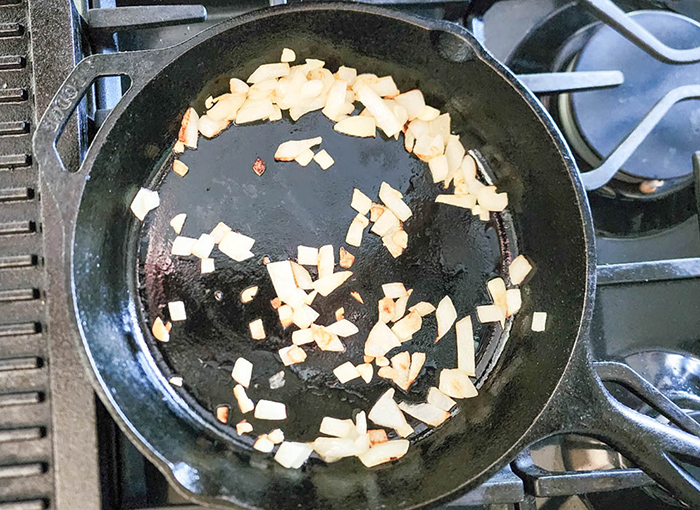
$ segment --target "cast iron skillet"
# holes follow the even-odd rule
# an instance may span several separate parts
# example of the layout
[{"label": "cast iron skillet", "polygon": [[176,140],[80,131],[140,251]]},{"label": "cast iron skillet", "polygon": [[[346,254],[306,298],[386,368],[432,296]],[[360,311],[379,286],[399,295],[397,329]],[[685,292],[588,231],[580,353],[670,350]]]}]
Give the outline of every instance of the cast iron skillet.
[{"label": "cast iron skillet", "polygon": [[[484,481],[535,439],[564,431],[589,434],[613,445],[683,500],[700,506],[698,487],[668,454],[698,455],[700,439],[636,413],[613,400],[593,372],[586,343],[595,287],[594,245],[588,206],[570,153],[540,104],[464,30],[450,23],[424,20],[361,5],[317,4],[264,10],[224,22],[179,46],[163,50],[92,56],[81,62],[58,91],[36,132],[35,151],[42,170],[45,223],[56,256],[66,267],[53,306],[63,307],[74,322],[98,393],[124,431],[183,493],[198,503],[227,508],[415,508],[451,499]],[[416,301],[452,295],[461,316],[487,300],[485,280],[502,272],[501,261],[522,251],[536,264],[536,275],[523,286],[524,308],[504,330],[478,326],[478,397],[461,403],[454,416],[433,433],[420,428],[408,454],[400,461],[369,470],[352,458],[328,466],[313,458],[302,471],[284,470],[268,456],[251,450],[249,441],[213,419],[213,406],[233,402],[229,369],[237,355],[247,356],[256,366],[251,395],[287,401],[290,418],[281,425],[290,439],[311,439],[322,415],[345,416],[370,405],[388,385],[382,380],[338,386],[328,372],[348,356],[358,363],[364,335],[374,319],[379,284],[399,280],[416,290]],[[489,156],[480,160],[482,179],[494,179],[511,197],[509,212],[484,225],[462,211],[433,204],[438,189],[426,180],[426,167],[406,154],[398,141],[352,139],[335,134],[319,112],[292,122],[233,128],[182,157],[192,170],[184,180],[168,170],[180,118],[190,103],[201,112],[205,96],[224,92],[229,76],[246,76],[261,63],[275,61],[285,46],[337,66],[341,63],[380,75],[393,74],[401,90],[419,86],[433,105],[452,114],[454,131],[462,134],[465,145]],[[236,298],[244,286],[266,279],[260,257],[292,257],[297,244],[341,243],[353,213],[347,206],[354,185],[373,197],[384,179],[405,193],[415,215],[406,224],[411,236],[409,248],[396,264],[372,236],[366,235],[348,289],[359,290],[368,304],[364,308],[339,294],[318,305],[325,323],[340,303],[362,331],[340,359],[311,352],[307,363],[286,370],[287,386],[272,393],[266,379],[282,367],[274,355],[290,336],[279,328],[267,303],[272,290],[263,284],[260,297],[244,308]],[[54,144],[72,110],[96,76],[129,75],[133,85],[99,131],[78,173],[65,172]],[[256,238],[255,258],[240,265],[218,256],[218,271],[200,278],[196,261],[171,259],[169,218],[180,211],[189,213],[184,234],[196,236],[222,220]],[[273,150],[282,140],[318,134],[337,163],[328,171],[272,161]],[[430,364],[405,400],[421,400],[441,367],[454,366],[454,336],[445,337],[434,349],[435,319],[430,319],[408,349],[429,351]],[[156,315],[168,318],[163,304],[177,298],[185,300],[189,320],[175,325],[170,344],[156,346],[147,327]],[[127,209],[135,193],[144,184],[159,189],[162,205],[141,225]],[[252,345],[245,325],[259,315],[267,322],[268,340]],[[548,312],[547,331],[532,334],[529,320],[534,309]],[[249,168],[257,155],[268,162],[267,173],[260,179]],[[182,390],[169,386],[167,378],[176,371],[186,379]],[[278,424],[255,422],[256,432],[266,432]],[[231,422],[241,419],[234,405]]]}]

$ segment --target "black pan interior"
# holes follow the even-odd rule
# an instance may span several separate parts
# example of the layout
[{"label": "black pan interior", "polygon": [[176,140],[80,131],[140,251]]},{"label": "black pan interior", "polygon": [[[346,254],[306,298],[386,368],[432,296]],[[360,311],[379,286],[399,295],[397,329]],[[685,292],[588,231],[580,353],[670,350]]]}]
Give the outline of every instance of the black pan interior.
[{"label": "black pan interior", "polygon": [[[287,508],[412,507],[440,498],[477,481],[504,461],[545,405],[561,375],[578,332],[585,293],[587,260],[581,206],[565,163],[548,130],[520,94],[496,70],[478,57],[455,63],[445,51],[445,33],[357,7],[317,6],[248,18],[219,27],[165,69],[133,101],[108,134],[85,187],[75,235],[73,274],[77,310],[83,339],[94,368],[121,420],[139,440],[167,465],[174,479],[204,500],[228,500],[248,507]],[[514,225],[522,251],[537,265],[537,275],[524,289],[524,304],[493,373],[485,379],[478,398],[461,403],[459,413],[434,433],[422,437],[399,463],[368,471],[352,458],[327,467],[316,461],[300,472],[284,471],[265,455],[240,448],[230,430],[210,418],[213,406],[232,402],[231,362],[241,354],[256,364],[252,397],[287,401],[289,421],[280,425],[291,439],[310,439],[323,415],[345,416],[365,408],[390,384],[353,382],[340,389],[329,370],[349,358],[358,363],[365,335],[375,318],[381,282],[402,281],[415,290],[411,303],[451,295],[461,316],[488,301],[485,280],[500,273],[501,254],[497,223],[483,224],[466,212],[432,203],[439,189],[428,181],[426,166],[404,152],[401,141],[351,139],[333,132],[324,116],[314,113],[300,120],[233,128],[182,157],[191,170],[184,180],[167,171],[169,153],[181,115],[190,103],[202,112],[205,96],[223,92],[228,76],[246,76],[262,62],[276,61],[283,46],[294,48],[298,55],[325,59],[333,69],[342,63],[377,75],[392,74],[402,90],[418,86],[431,104],[453,115],[453,130],[463,135],[463,143],[486,154],[501,187],[510,193]],[[346,316],[360,327],[362,333],[346,340],[347,354],[317,353],[311,348],[307,363],[286,369],[287,386],[271,392],[266,378],[282,368],[274,353],[289,340],[268,304],[272,294],[260,259],[265,255],[276,261],[294,255],[297,244],[340,246],[354,213],[348,206],[354,185],[374,198],[383,179],[402,191],[415,214],[405,225],[410,237],[408,250],[395,262],[372,234],[366,234],[356,262],[354,279],[317,306],[323,323],[331,322],[334,308],[345,306]],[[255,238],[255,258],[239,265],[217,254],[215,274],[200,276],[196,260],[173,260],[168,253],[174,235],[166,223],[180,211],[189,214],[183,234],[197,237],[221,220]],[[436,380],[436,368],[454,364],[454,333],[432,347],[436,325],[431,317],[407,349],[430,350],[428,368],[406,399],[419,400]],[[274,162],[271,155],[281,141],[318,135],[337,163],[328,170]],[[156,313],[167,319],[163,304],[173,299],[184,299],[189,320],[175,325],[170,344],[155,346],[147,327]],[[142,226],[131,217],[127,207],[138,188],[146,183],[159,188],[162,204]],[[264,318],[269,339],[256,344],[247,338],[246,324],[256,317]],[[550,313],[546,333],[530,333],[528,317],[534,309]],[[237,295],[246,285],[262,282],[261,293],[251,305],[241,306]],[[164,380],[173,372],[185,376],[185,389],[175,392]],[[261,178],[250,170],[256,156],[269,166]],[[478,336],[485,341],[500,330],[479,326]],[[348,290],[358,290],[366,301],[363,307],[349,298]],[[255,424],[257,433],[267,431],[264,424]]]}]

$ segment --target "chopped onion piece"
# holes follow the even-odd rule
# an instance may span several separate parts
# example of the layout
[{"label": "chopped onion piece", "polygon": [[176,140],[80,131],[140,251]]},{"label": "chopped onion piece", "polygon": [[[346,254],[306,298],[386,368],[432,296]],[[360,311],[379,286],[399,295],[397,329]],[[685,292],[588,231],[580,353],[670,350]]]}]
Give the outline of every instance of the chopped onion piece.
[{"label": "chopped onion piece", "polygon": [[310,273],[302,266],[295,262],[290,261],[292,268],[296,284],[298,288],[308,290],[313,289],[312,280]]},{"label": "chopped onion piece", "polygon": [[438,183],[444,181],[448,175],[449,170],[448,167],[448,161],[445,155],[441,155],[433,158],[429,161],[429,168],[432,175],[433,183]]},{"label": "chopped onion piece", "polygon": [[508,289],[506,292],[506,298],[507,318],[513,315],[519,311],[522,305],[522,300],[521,293],[520,289]]},{"label": "chopped onion piece", "polygon": [[165,342],[169,342],[169,331],[168,329],[159,316],[154,321],[151,330],[153,335],[158,341]]},{"label": "chopped onion piece", "polygon": [[196,111],[191,107],[189,107],[183,116],[178,136],[178,141],[182,142],[187,147],[193,149],[197,148],[198,137],[199,133],[198,129],[199,117]]},{"label": "chopped onion piece", "polygon": [[[392,378],[396,385],[405,391],[407,391],[409,386],[408,382],[410,365],[411,365],[411,357],[409,351],[404,351],[397,354],[391,358],[391,363],[395,373]],[[388,367],[385,367],[379,370],[384,370]]]},{"label": "chopped onion piece", "polygon": [[412,289],[407,290],[407,295],[403,296],[396,300],[396,305],[395,309],[394,314],[391,320],[394,322],[398,320],[403,317],[406,311],[407,303],[409,298],[413,291]]},{"label": "chopped onion piece", "polygon": [[343,247],[341,245],[339,252],[339,264],[341,268],[349,269],[353,264],[355,260],[355,256],[349,252]]},{"label": "chopped onion piece", "polygon": [[406,437],[413,433],[413,429],[406,421],[405,417],[394,400],[395,389],[389,389],[381,396],[369,412],[368,417],[371,421],[378,425],[395,429],[401,437]]},{"label": "chopped onion piece", "polygon": [[[239,110],[246,101],[246,94],[225,94],[219,98],[216,103],[207,113],[206,117],[218,123],[225,121],[235,121]],[[203,117],[200,120],[200,133],[202,130],[202,121]],[[228,122],[224,125],[228,125]]]},{"label": "chopped onion piece", "polygon": [[355,367],[352,362],[349,361],[340,365],[333,370],[334,374],[342,385],[349,381],[360,377],[360,374]]},{"label": "chopped onion piece", "polygon": [[512,261],[509,267],[509,271],[511,284],[516,285],[521,284],[532,270],[532,266],[529,262],[523,255],[519,255]]},{"label": "chopped onion piece", "polygon": [[334,254],[334,250],[332,245],[324,245],[319,249],[318,264],[318,273],[319,279],[332,275],[334,271],[335,261]]},{"label": "chopped onion piece", "polygon": [[358,456],[363,465],[369,468],[388,462],[396,460],[404,456],[408,450],[410,444],[409,440],[402,439],[398,440],[394,440],[381,443],[377,443],[364,453]]},{"label": "chopped onion piece", "polygon": [[305,329],[309,328],[314,321],[318,318],[319,314],[314,309],[307,305],[302,303],[294,308],[294,312],[292,318],[294,324],[301,329]]},{"label": "chopped onion piece", "polygon": [[182,387],[184,382],[184,380],[182,376],[173,376],[169,378],[169,383],[174,386],[178,387]]},{"label": "chopped onion piece", "polygon": [[382,237],[400,228],[401,225],[399,220],[391,210],[386,209],[372,227],[370,231]]},{"label": "chopped onion piece", "polygon": [[178,236],[182,232],[182,228],[185,224],[185,220],[187,219],[187,214],[183,213],[174,215],[170,221],[170,225]]},{"label": "chopped onion piece", "polygon": [[364,230],[369,224],[369,220],[362,214],[357,214],[349,226],[345,241],[351,246],[360,247]]},{"label": "chopped onion piece", "polygon": [[322,113],[332,121],[337,122],[340,116],[344,114],[346,110],[345,107],[347,86],[347,82],[340,80],[335,80],[328,92]]},{"label": "chopped onion piece", "polygon": [[360,376],[368,385],[371,381],[373,376],[373,366],[369,363],[364,363],[356,366],[356,369],[360,375]]},{"label": "chopped onion piece", "polygon": [[440,340],[451,328],[457,318],[457,313],[449,296],[445,296],[439,303],[436,311],[436,315],[438,326],[438,330],[436,342]]},{"label": "chopped onion piece", "polygon": [[215,245],[215,239],[209,234],[203,233],[199,238],[192,248],[192,254],[202,259],[208,258]]},{"label": "chopped onion piece", "polygon": [[392,283],[382,284],[382,290],[384,294],[387,298],[395,299],[409,295],[403,283],[399,282]]},{"label": "chopped onion piece", "polygon": [[249,91],[249,87],[246,83],[241,80],[237,78],[233,78],[229,80],[229,88],[231,93],[236,94],[245,94]]},{"label": "chopped onion piece", "polygon": [[335,124],[334,123],[333,129],[338,132],[349,136],[360,137],[376,137],[376,122],[373,117],[363,116],[352,116],[341,120]]},{"label": "chopped onion piece", "polygon": [[285,373],[282,369],[282,371],[276,373],[268,379],[269,383],[270,389],[279,389],[285,385]]},{"label": "chopped onion piece", "polygon": [[236,424],[236,431],[239,436],[253,431],[253,425],[248,422],[245,419],[240,421],[240,422]]},{"label": "chopped onion piece", "polygon": [[337,335],[334,335],[328,332],[324,327],[316,326],[312,326],[313,336],[314,340],[319,348],[324,351],[337,352],[344,352],[345,347]]},{"label": "chopped onion piece", "polygon": [[474,337],[472,321],[470,316],[466,316],[455,324],[457,343],[457,368],[461,370],[470,376],[475,376],[475,358]]},{"label": "chopped onion piece", "polygon": [[413,335],[421,329],[422,325],[422,318],[419,312],[415,311],[409,313],[404,317],[395,323],[391,330],[401,342],[405,342],[411,339]]},{"label": "chopped onion piece", "polygon": [[358,452],[355,444],[355,440],[351,438],[341,438],[319,437],[314,440],[313,446],[314,450],[325,462],[330,463],[341,459],[347,457],[355,456]]},{"label": "chopped onion piece", "polygon": [[246,101],[237,112],[235,122],[239,125],[266,119],[274,114],[274,106],[269,97],[265,98],[259,99],[248,98]]},{"label": "chopped onion piece", "polygon": [[448,412],[457,404],[453,399],[446,395],[437,388],[435,387],[431,387],[428,392],[427,398],[427,402],[432,405],[438,408]]},{"label": "chopped onion piece", "polygon": [[[445,151],[445,156],[447,164],[448,173],[445,179],[445,188],[447,188],[455,177],[461,171],[466,152],[458,137],[455,139],[450,139],[447,144]],[[472,161],[474,160],[470,157],[468,158]]]},{"label": "chopped onion piece", "polygon": [[251,411],[255,408],[255,404],[247,395],[244,387],[238,384],[233,388],[233,394],[237,401],[240,411],[245,414]]},{"label": "chopped onion piece", "polygon": [[357,100],[363,104],[372,115],[376,121],[377,125],[383,130],[387,137],[393,136],[401,131],[403,126],[386,104],[369,86],[364,85],[355,89]]},{"label": "chopped onion piece", "polygon": [[173,153],[178,154],[183,154],[185,150],[185,144],[178,140],[174,143],[173,148]]},{"label": "chopped onion piece", "polygon": [[369,221],[371,222],[375,222],[379,219],[386,209],[385,207],[379,204],[373,203],[370,209],[370,217]]},{"label": "chopped onion piece", "polygon": [[379,78],[376,82],[370,85],[373,90],[381,97],[393,97],[397,96],[400,92],[395,83],[392,76],[385,76]]},{"label": "chopped onion piece", "polygon": [[276,445],[282,443],[284,440],[284,434],[282,430],[278,428],[273,430],[267,434],[268,439],[274,443]]},{"label": "chopped onion piece", "polygon": [[230,410],[229,406],[225,405],[221,405],[216,408],[216,417],[218,421],[224,424],[227,424],[229,419],[230,411]]},{"label": "chopped onion piece", "polygon": [[337,288],[343,284],[354,273],[351,271],[341,271],[319,279],[313,282],[314,289],[318,291],[322,296],[326,297]]},{"label": "chopped onion piece", "polygon": [[267,420],[283,420],[287,418],[286,407],[284,403],[282,403],[262,399],[258,401],[255,410],[254,417],[258,419]]},{"label": "chopped onion piece", "polygon": [[494,304],[502,308],[504,312],[504,317],[507,308],[506,299],[506,288],[505,283],[502,278],[495,278],[487,282],[487,288],[493,300]]},{"label": "chopped onion piece", "polygon": [[293,344],[298,345],[302,345],[314,342],[313,331],[310,329],[302,329],[292,332],[292,340]]},{"label": "chopped onion piece", "polygon": [[367,434],[367,417],[365,411],[360,411],[356,416],[355,420],[356,424],[355,426],[357,434],[361,436]]},{"label": "chopped onion piece", "polygon": [[389,366],[390,362],[385,356],[379,356],[375,358],[375,362],[378,367],[380,367]]},{"label": "chopped onion piece", "polygon": [[331,166],[334,164],[334,160],[328,153],[325,149],[323,149],[317,153],[313,157],[314,161],[316,161],[323,170],[327,170]]},{"label": "chopped onion piece", "polygon": [[413,382],[418,378],[427,358],[426,353],[422,352],[414,352],[411,357],[411,363],[409,371],[407,385],[404,391],[408,391],[408,389]]},{"label": "chopped onion piece", "polygon": [[406,130],[404,136],[404,146],[406,151],[410,153],[414,150],[413,149],[416,140],[415,136],[412,131],[408,130]]},{"label": "chopped onion piece", "polygon": [[281,325],[285,328],[289,327],[294,321],[294,310],[291,306],[284,304],[277,308],[279,318]]},{"label": "chopped onion piece", "polygon": [[353,291],[349,293],[355,300],[361,304],[364,304],[364,301],[359,292]]},{"label": "chopped onion piece", "polygon": [[384,367],[379,368],[378,373],[377,371],[378,376],[386,379],[395,380],[399,377],[399,372],[395,368],[387,366],[382,366]]},{"label": "chopped onion piece", "polygon": [[341,66],[336,73],[336,77],[340,80],[346,81],[348,86],[352,86],[357,78],[357,69],[351,68],[345,66]]},{"label": "chopped onion piece", "polygon": [[385,297],[378,301],[379,321],[385,323],[392,322],[394,316],[396,308],[396,303],[392,298]]},{"label": "chopped onion piece", "polygon": [[[282,112],[279,106],[273,104],[273,108],[271,113],[268,118],[269,122],[274,122],[282,119]],[[257,171],[258,175],[262,175],[262,172],[258,173]]]},{"label": "chopped onion piece", "polygon": [[353,194],[351,203],[351,207],[364,217],[370,210],[372,203],[371,199],[361,191],[355,187],[353,190]]},{"label": "chopped onion piece", "polygon": [[479,190],[478,195],[477,194],[479,204],[483,210],[498,212],[504,211],[508,204],[508,197],[507,193],[496,193],[496,186],[485,186]]},{"label": "chopped onion piece", "polygon": [[401,343],[394,333],[388,327],[385,323],[378,321],[370,332],[366,341],[364,348],[364,354],[370,356],[378,357],[379,356],[383,356],[394,347],[399,347]]},{"label": "chopped onion piece", "polygon": [[262,340],[266,338],[266,336],[262,319],[257,319],[249,323],[249,328],[251,336],[254,340]]},{"label": "chopped onion piece", "polygon": [[370,441],[371,448],[376,445],[387,442],[388,438],[385,429],[371,429],[373,430],[368,430],[368,434]]},{"label": "chopped onion piece", "polygon": [[443,410],[429,403],[411,404],[404,402],[398,404],[400,409],[407,414],[433,427],[437,427],[450,417],[450,413]]},{"label": "chopped onion piece", "polygon": [[255,240],[237,232],[227,232],[219,244],[219,250],[226,255],[237,262],[241,262],[253,256],[250,250],[255,242]]},{"label": "chopped onion piece", "polygon": [[295,159],[296,162],[303,167],[305,167],[313,160],[314,154],[311,149],[304,149]]},{"label": "chopped onion piece", "polygon": [[325,327],[326,331],[332,334],[334,334],[342,338],[348,337],[358,333],[359,329],[352,323],[346,319],[342,319],[330,325]]},{"label": "chopped onion piece", "polygon": [[430,314],[434,312],[435,308],[432,304],[428,302],[422,301],[413,306],[409,308],[409,311],[417,311],[421,316],[425,316]]},{"label": "chopped onion piece", "polygon": [[535,332],[541,332],[545,331],[547,316],[547,312],[534,312],[532,318],[532,324],[531,329]]},{"label": "chopped onion piece", "polygon": [[408,242],[408,237],[404,230],[397,230],[392,234],[388,234],[382,237],[382,243],[392,256],[393,258],[397,258],[402,254],[406,247]]},{"label": "chopped onion piece", "polygon": [[174,160],[173,162],[173,166],[172,168],[175,173],[181,177],[183,177],[188,173],[189,169],[187,165],[181,161],[179,160]]},{"label": "chopped onion piece", "polygon": [[297,262],[302,265],[311,265],[316,266],[318,263],[318,255],[319,257],[318,249],[316,248],[299,245],[297,249],[298,251]]},{"label": "chopped onion piece", "polygon": [[199,132],[205,137],[210,139],[215,137],[228,127],[230,121],[224,120],[215,120],[207,115],[203,115],[205,116],[200,117],[198,125]]},{"label": "chopped onion piece", "polygon": [[416,138],[416,142],[413,149],[413,153],[420,159],[423,161],[428,162],[432,159],[441,155],[444,153],[444,140],[441,135],[433,136],[429,134],[425,134]]},{"label": "chopped onion piece", "polygon": [[289,75],[290,67],[287,62],[280,63],[262,64],[252,73],[246,81],[250,84],[254,84],[271,78],[278,78]]},{"label": "chopped onion piece", "polygon": [[226,234],[232,231],[231,227],[220,221],[210,233],[210,235],[214,238],[217,245],[221,243]]},{"label": "chopped onion piece", "polygon": [[403,107],[406,111],[410,120],[417,118],[422,112],[425,106],[424,96],[421,91],[417,89],[415,89],[400,94],[393,98],[397,103]]},{"label": "chopped onion piece", "polygon": [[293,270],[290,261],[280,261],[267,264],[266,268],[271,279],[277,296],[284,301],[287,301],[289,297],[295,294],[297,288]]},{"label": "chopped onion piece", "polygon": [[353,436],[356,430],[354,422],[350,419],[339,419],[327,416],[323,418],[319,429],[321,433],[326,435],[341,438],[347,438]]},{"label": "chopped onion piece", "polygon": [[505,320],[505,314],[504,309],[497,305],[483,305],[477,307],[477,314],[478,318],[481,323],[499,322],[503,323]]},{"label": "chopped onion piece", "polygon": [[215,271],[215,260],[212,258],[203,258],[200,262],[200,273],[202,274],[206,274],[211,273]]},{"label": "chopped onion piece", "polygon": [[174,321],[181,321],[186,320],[186,313],[184,303],[183,301],[174,301],[168,303],[168,308],[171,320]]},{"label": "chopped onion piece", "polygon": [[469,378],[466,373],[458,369],[443,369],[440,374],[439,385],[439,390],[443,393],[453,398],[459,399],[466,398],[471,398],[477,396],[478,392]]},{"label": "chopped onion piece", "polygon": [[386,182],[381,183],[379,193],[379,197],[387,208],[393,212],[399,220],[406,221],[412,214],[411,210],[402,200],[403,196],[399,191],[393,188]]},{"label": "chopped onion piece", "polygon": [[192,254],[192,250],[194,246],[197,241],[197,239],[187,237],[183,236],[177,236],[173,242],[171,250],[171,255],[182,256],[188,256]]},{"label": "chopped onion piece", "polygon": [[472,195],[457,195],[441,194],[436,197],[435,202],[437,203],[441,203],[467,209],[472,209],[476,204],[476,198]]},{"label": "chopped onion piece", "polygon": [[296,60],[296,54],[293,50],[288,48],[284,48],[282,52],[281,58],[281,62],[292,62]]},{"label": "chopped onion piece", "polygon": [[253,446],[253,448],[261,452],[266,453],[270,453],[274,448],[274,443],[268,438],[266,434],[263,434],[258,437]]},{"label": "chopped onion piece", "polygon": [[284,441],[280,446],[274,456],[274,460],[284,467],[290,469],[298,469],[304,464],[313,451],[313,447],[309,443],[304,443]]},{"label": "chopped onion piece", "polygon": [[243,290],[240,295],[240,299],[242,303],[248,303],[252,301],[258,293],[259,287],[256,285],[250,286]]},{"label": "chopped onion piece", "polygon": [[252,374],[253,364],[249,361],[243,357],[239,357],[236,361],[233,368],[231,375],[232,379],[246,388],[249,387]]},{"label": "chopped onion piece", "polygon": [[140,188],[140,189],[135,196],[131,204],[130,208],[133,214],[141,221],[143,221],[148,213],[160,205],[160,199],[157,191],[153,191],[146,188]]},{"label": "chopped onion piece", "polygon": [[295,159],[306,150],[309,150],[313,147],[322,143],[322,137],[315,137],[317,138],[298,140],[291,140],[283,143],[278,147],[274,156],[274,159],[280,161],[291,161]]},{"label": "chopped onion piece", "polygon": [[418,115],[417,118],[424,121],[429,122],[436,119],[440,115],[440,111],[430,106],[426,105]]}]

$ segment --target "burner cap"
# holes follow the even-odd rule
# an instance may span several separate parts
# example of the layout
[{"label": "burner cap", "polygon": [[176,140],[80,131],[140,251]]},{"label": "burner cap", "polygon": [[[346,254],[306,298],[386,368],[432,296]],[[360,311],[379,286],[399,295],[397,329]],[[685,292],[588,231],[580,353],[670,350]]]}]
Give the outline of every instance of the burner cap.
[{"label": "burner cap", "polygon": [[[602,159],[609,155],[621,140],[627,136],[646,114],[666,93],[679,86],[700,83],[700,63],[676,65],[658,61],[608,26],[603,24],[585,45],[573,66],[574,71],[621,70],[626,80],[622,85],[609,89],[581,92],[570,94],[570,107],[577,130],[590,149]],[[671,109],[624,165],[624,173],[639,179],[673,179],[687,176],[692,173],[691,154],[700,148],[700,101],[690,100],[674,105]],[[700,46],[700,24],[688,18],[667,11],[639,11],[631,14],[634,20],[668,46],[679,49],[688,49]]]}]

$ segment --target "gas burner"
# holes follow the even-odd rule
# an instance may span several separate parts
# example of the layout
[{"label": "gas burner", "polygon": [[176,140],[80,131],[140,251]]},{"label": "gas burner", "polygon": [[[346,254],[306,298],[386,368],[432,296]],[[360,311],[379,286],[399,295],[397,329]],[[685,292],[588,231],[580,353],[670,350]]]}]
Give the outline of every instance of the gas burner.
[{"label": "gas burner", "polygon": [[[650,55],[609,26],[601,23],[570,65],[571,71],[621,70],[625,76],[624,83],[617,87],[560,95],[558,103],[564,132],[571,145],[584,160],[593,167],[597,167],[637,125],[659,100],[675,88],[685,85],[698,84],[700,73],[700,63],[680,65],[663,62]],[[626,162],[616,178],[624,182],[637,184],[644,194],[653,194],[656,189],[663,191],[663,183],[668,182],[672,187],[689,182],[692,175],[692,168],[689,156],[697,149],[700,117],[700,108],[697,103],[691,101],[674,105]],[[686,17],[666,11],[638,11],[628,15],[640,25],[668,45],[677,48],[692,48],[700,45],[700,24]]]},{"label": "gas burner", "polygon": [[[611,27],[599,21],[591,11],[573,2],[553,12],[534,27],[506,59],[506,64],[517,73],[620,71],[624,74],[624,83],[616,87],[567,93],[543,95],[540,99],[560,127],[573,150],[580,168],[585,172],[597,168],[667,93],[689,84],[700,85],[700,64],[670,64],[651,56]],[[651,235],[683,223],[695,213],[691,156],[697,148],[699,112],[698,101],[687,101],[673,105],[610,181],[589,193],[597,233],[613,237],[635,237]],[[666,44],[678,48],[692,48],[700,45],[700,23],[676,13],[655,10],[633,12],[629,17]]]}]

